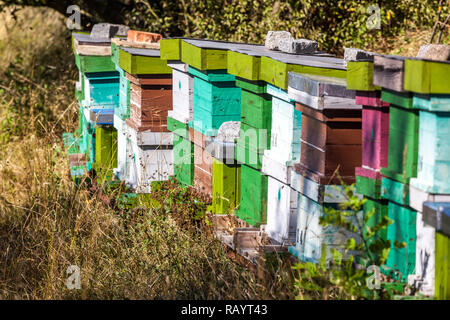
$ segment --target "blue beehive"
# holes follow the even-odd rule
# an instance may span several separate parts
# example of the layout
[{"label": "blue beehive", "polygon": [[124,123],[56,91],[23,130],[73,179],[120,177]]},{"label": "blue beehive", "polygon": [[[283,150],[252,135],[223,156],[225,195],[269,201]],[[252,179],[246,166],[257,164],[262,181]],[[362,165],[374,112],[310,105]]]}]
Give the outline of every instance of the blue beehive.
[{"label": "blue beehive", "polygon": [[[450,175],[450,112],[430,112],[421,110],[419,116],[419,143],[418,166],[417,179],[412,179],[411,184],[424,191],[429,193],[450,194],[450,183],[448,179]],[[450,107],[450,98],[448,106]]]},{"label": "blue beehive", "polygon": [[235,86],[235,76],[227,74],[225,70],[219,70],[201,71],[189,66],[189,73],[194,76],[194,103],[193,120],[190,125],[195,130],[207,136],[215,136],[222,123],[229,121],[240,121],[241,99],[241,89]]}]

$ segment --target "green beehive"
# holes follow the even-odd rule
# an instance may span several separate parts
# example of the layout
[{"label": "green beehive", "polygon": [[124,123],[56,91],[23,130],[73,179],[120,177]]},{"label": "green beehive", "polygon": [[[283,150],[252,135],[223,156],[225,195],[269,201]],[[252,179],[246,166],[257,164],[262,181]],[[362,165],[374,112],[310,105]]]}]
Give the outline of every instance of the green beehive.
[{"label": "green beehive", "polygon": [[270,95],[266,94],[259,94],[245,90],[241,90],[241,121],[246,124],[252,127],[257,128],[266,129],[270,130],[271,126],[272,108],[272,99]]},{"label": "green beehive", "polygon": [[[384,200],[378,200],[369,198],[365,198],[367,199],[363,206],[363,210],[364,214],[370,214],[373,209],[373,214],[368,220],[366,224],[369,228],[373,228],[383,220],[383,217],[388,217],[388,201]],[[369,245],[378,239],[387,240],[387,228],[379,230],[373,238],[369,239],[368,244]],[[363,230],[364,234],[366,234],[366,230]]]},{"label": "green beehive", "polygon": [[194,144],[188,140],[174,133],[173,138],[173,153],[174,171],[174,175],[176,179],[180,184],[184,186],[188,186],[193,185],[194,171]]},{"label": "green beehive", "polygon": [[409,195],[409,184],[405,184],[398,181],[383,177],[381,181],[381,198],[386,199],[402,205],[408,206],[410,202]]},{"label": "green beehive", "polygon": [[[389,200],[388,209],[388,217],[395,222],[387,227],[387,238],[391,243],[391,247],[386,264],[382,269],[384,273],[393,276],[396,280],[406,281],[408,275],[414,274],[415,270],[416,252],[416,211],[408,207],[399,205]],[[401,244],[407,244],[404,247],[400,247]]]},{"label": "green beehive", "polygon": [[389,136],[388,159],[388,168],[381,168],[381,173],[388,177],[403,183],[409,183],[409,179],[417,176],[418,150],[419,126],[419,114],[417,110],[411,109],[406,109],[393,105],[390,106],[389,125]]},{"label": "green beehive", "polygon": [[436,231],[435,254],[435,297],[440,300],[450,300],[450,238]]},{"label": "green beehive", "polygon": [[379,179],[374,179],[357,175],[354,177],[356,178],[356,182],[355,189],[356,193],[369,197],[373,199],[381,199],[381,180]]},{"label": "green beehive", "polygon": [[236,147],[236,160],[240,163],[250,166],[256,169],[261,169],[262,165],[262,158],[265,150],[270,149],[270,141],[272,122],[272,97],[266,93],[267,84],[262,81],[251,81],[240,78],[237,78],[236,85],[241,88],[241,129],[240,136],[237,140]]},{"label": "green beehive", "polygon": [[217,159],[213,159],[213,166],[212,208],[213,212],[217,214],[228,214],[239,205],[240,197],[240,190],[241,178],[240,180],[241,168],[239,165],[229,165],[224,163]]},{"label": "green beehive", "polygon": [[95,135],[95,167],[98,176],[101,182],[104,182],[112,178],[112,170],[117,167],[117,131],[112,127],[108,127],[104,126],[102,127],[97,127]]},{"label": "green beehive", "polygon": [[261,174],[261,172],[249,166],[243,165],[241,167],[241,193],[239,210],[237,211],[236,215],[241,219],[253,226],[257,226],[266,223],[267,213],[267,205],[268,177]]}]

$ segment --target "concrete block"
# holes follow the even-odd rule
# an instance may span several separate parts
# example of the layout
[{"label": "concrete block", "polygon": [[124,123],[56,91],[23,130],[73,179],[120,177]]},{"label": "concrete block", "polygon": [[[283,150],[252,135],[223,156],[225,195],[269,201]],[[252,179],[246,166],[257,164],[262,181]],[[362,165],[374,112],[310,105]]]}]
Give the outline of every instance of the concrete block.
[{"label": "concrete block", "polygon": [[267,34],[265,42],[265,47],[271,50],[276,50],[279,48],[279,44],[280,40],[285,39],[292,39],[292,36],[290,32],[284,31],[269,31]]}]

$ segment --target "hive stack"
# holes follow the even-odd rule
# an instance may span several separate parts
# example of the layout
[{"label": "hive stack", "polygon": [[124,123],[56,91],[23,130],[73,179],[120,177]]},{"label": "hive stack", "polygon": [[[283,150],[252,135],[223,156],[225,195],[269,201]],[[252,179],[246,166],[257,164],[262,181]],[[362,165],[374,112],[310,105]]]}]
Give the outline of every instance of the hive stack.
[{"label": "hive stack", "polygon": [[[435,241],[430,243],[434,248],[435,256],[428,256],[428,260],[435,258],[435,262],[433,263],[435,280],[434,286],[434,296],[440,300],[450,300],[450,202],[423,202],[423,223],[428,227],[432,228],[435,233]],[[425,255],[419,258],[426,261],[427,256]],[[427,280],[418,278],[418,280]]]},{"label": "hive stack", "polygon": [[[450,184],[448,180],[450,173],[450,85],[448,81],[448,72],[450,72],[450,62],[434,61],[419,59],[409,59],[404,61],[404,89],[409,91],[412,96],[412,108],[418,109],[418,139],[417,176],[410,179],[409,192],[410,206],[417,211],[416,230],[416,245],[415,276],[409,276],[409,284],[413,284],[425,295],[434,295],[439,299],[449,299],[450,295],[449,278],[449,231],[442,233],[440,226],[433,223],[429,224],[426,216],[424,202],[447,203],[445,204],[435,205],[435,215],[440,207],[447,208],[450,201]],[[428,207],[433,207],[432,203]]]},{"label": "hive stack", "polygon": [[193,185],[194,173],[194,145],[189,139],[189,128],[188,123],[193,120],[194,82],[193,76],[189,74],[189,66],[181,61],[181,39],[176,38],[172,39],[161,39],[161,58],[167,60],[167,64],[172,70],[172,80],[173,84],[172,91],[172,98],[173,110],[168,111],[167,124],[167,129],[173,133],[173,152],[174,174],[175,179],[183,186],[188,186]]},{"label": "hive stack", "polygon": [[[324,73],[339,77],[345,77],[345,70],[340,59],[336,59],[327,54],[317,53],[307,55],[297,54],[289,54],[270,50],[262,46],[253,45],[245,48],[233,47],[228,54],[228,71],[237,77],[236,84],[242,88],[242,101],[241,138],[238,140],[236,158],[243,165],[241,169],[241,197],[240,208],[237,213],[238,217],[255,226],[268,223],[267,216],[268,196],[272,198],[271,207],[276,208],[278,204],[278,199],[273,198],[272,192],[268,191],[268,177],[261,172],[265,150],[271,150],[272,128],[275,127],[285,146],[283,153],[273,152],[267,152],[267,163],[279,156],[278,161],[282,162],[286,160],[286,152],[299,152],[299,142],[290,142],[299,132],[281,130],[280,121],[286,120],[293,123],[288,127],[293,129],[294,123],[301,114],[292,112],[293,108],[288,107],[291,102],[285,95],[288,87],[288,71],[296,71],[300,73],[320,74]],[[286,227],[292,224],[283,219],[291,220],[289,214],[282,217],[275,215],[270,220],[276,224],[269,225],[267,231],[280,240],[286,237],[287,231],[283,231],[284,235],[279,237],[278,232],[271,233],[271,225],[277,230],[277,225]],[[286,208],[295,208],[295,201],[282,200]],[[269,169],[269,175],[275,176],[278,174]],[[272,98],[277,109],[273,111]],[[285,117],[281,115],[286,110]],[[299,127],[299,121],[294,125]],[[279,184],[278,188],[285,188]]]},{"label": "hive stack", "polygon": [[[196,189],[208,196],[213,196],[213,166],[214,138],[217,134],[220,127],[224,122],[240,120],[240,89],[234,85],[235,77],[227,73],[227,43],[214,41],[186,39],[168,39],[162,42],[162,50],[165,57],[170,60],[181,60],[185,65],[183,70],[188,72],[190,78],[193,78],[193,108],[191,121],[191,106],[184,106],[172,112],[172,117],[185,113],[183,117],[178,117],[178,126],[184,127],[188,120],[189,140],[193,145],[194,162],[193,169],[194,176],[193,183]],[[192,80],[189,79],[188,95],[192,94]],[[188,151],[189,145],[181,141],[185,145],[182,149]],[[183,156],[179,161],[186,161],[184,154],[190,152],[183,152]],[[219,170],[216,172],[224,172],[228,170]],[[222,166],[219,162],[215,166]],[[186,171],[191,172],[189,166]]]},{"label": "hive stack", "polygon": [[[356,192],[364,196],[367,200],[364,204],[363,211],[366,215],[373,211],[373,215],[367,222],[369,227],[373,227],[379,223],[388,213],[388,201],[381,198],[381,176],[380,169],[387,166],[388,162],[389,122],[389,103],[381,100],[381,88],[373,85],[374,54],[358,50],[362,57],[358,59],[358,54],[349,59],[347,63],[347,89],[356,91],[355,103],[362,106],[362,166],[355,169],[356,181]],[[387,240],[387,230],[383,229],[377,233],[377,239],[383,241]],[[354,49],[347,49],[350,51],[356,50]]]},{"label": "hive stack", "polygon": [[115,70],[114,65],[111,61],[110,37],[114,36],[116,32],[126,32],[126,27],[117,28],[107,24],[93,28],[91,34],[79,33],[73,33],[72,38],[76,65],[79,70],[79,80],[76,84],[75,88],[80,110],[79,119],[79,127],[74,134],[63,133],[64,142],[69,152],[69,163],[71,167],[71,173],[74,178],[79,177],[87,171],[95,169],[99,178],[103,180],[112,178],[112,169],[115,165],[117,157],[116,141],[117,139],[116,132],[112,126],[113,122],[113,110],[119,103],[119,75]]},{"label": "hive stack", "polygon": [[[419,112],[412,107],[412,94],[404,89],[404,59],[400,57],[388,56],[375,56],[374,63],[373,84],[382,87],[382,100],[389,103],[389,137],[387,166],[381,168],[382,179],[381,186],[381,196],[389,201],[388,206],[388,217],[395,222],[387,228],[387,238],[391,243],[391,247],[384,271],[399,280],[406,281],[408,275],[413,274],[416,267],[416,231],[417,211],[411,207],[409,192],[409,183],[411,178],[416,177],[417,171],[419,127]],[[406,247],[399,248],[394,244],[406,242]]]},{"label": "hive stack", "polygon": [[289,97],[287,91],[269,84],[267,86],[267,93],[272,96],[272,122],[270,138],[270,150],[265,150],[262,162],[262,173],[268,176],[267,224],[265,228],[265,232],[269,237],[277,242],[287,246],[295,244],[296,235],[297,217],[299,197],[300,195],[296,190],[291,187],[291,180],[293,164],[300,161],[301,112],[295,109],[295,104]]},{"label": "hive stack", "polygon": [[[301,193],[298,214],[296,247],[289,247],[291,253],[304,261],[318,262],[321,256],[323,244],[342,251],[345,247],[347,239],[351,237],[357,240],[357,236],[346,231],[332,227],[322,227],[319,223],[319,219],[323,215],[325,207],[337,208],[338,204],[345,201],[345,193],[340,185],[343,180],[347,185],[355,182],[355,167],[361,166],[361,129],[362,125],[361,120],[362,113],[360,105],[355,104],[355,91],[346,89],[346,79],[338,78],[300,74],[291,72],[289,76],[289,97],[296,101],[296,109],[302,113],[301,128],[301,150],[300,161],[294,165],[295,173],[292,174],[291,186]],[[329,249],[326,258],[330,259]]]},{"label": "hive stack", "polygon": [[216,214],[228,214],[233,213],[235,209],[239,206],[240,198],[241,166],[236,163],[235,156],[235,142],[240,133],[240,123],[237,121],[229,121],[222,124],[219,129],[217,135],[214,140],[213,176],[212,201],[212,212]]},{"label": "hive stack", "polygon": [[113,45],[113,58],[117,68],[121,70],[121,78],[120,105],[115,111],[115,125],[119,132],[119,143],[120,155],[116,172],[119,179],[123,180],[138,193],[150,193],[152,181],[165,181],[173,174],[172,151],[173,144],[172,135],[167,129],[167,118],[168,112],[172,107],[172,83],[171,70],[167,65],[166,60],[161,59],[157,42],[161,39],[160,35],[129,30],[127,41],[116,41]]}]

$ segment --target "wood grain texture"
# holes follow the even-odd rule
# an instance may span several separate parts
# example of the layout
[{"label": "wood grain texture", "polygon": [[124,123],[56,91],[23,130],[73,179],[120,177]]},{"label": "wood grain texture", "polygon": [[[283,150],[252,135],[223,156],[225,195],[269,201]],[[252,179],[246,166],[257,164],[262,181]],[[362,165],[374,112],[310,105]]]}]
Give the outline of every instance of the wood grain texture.
[{"label": "wood grain texture", "polygon": [[450,194],[450,185],[448,178],[450,175],[450,143],[449,139],[450,133],[450,112],[430,112],[419,110],[419,138],[417,173],[417,179],[415,179],[415,185],[421,189],[430,193],[437,193]]},{"label": "wood grain texture", "polygon": [[295,190],[288,186],[269,176],[268,181],[267,217],[267,224],[265,228],[265,233],[272,239],[283,244],[287,243],[290,244],[295,244],[299,194]]},{"label": "wood grain texture", "polygon": [[359,105],[374,107],[388,107],[390,104],[387,102],[382,100],[381,97],[381,91],[377,90],[375,91],[356,91],[355,103]]},{"label": "wood grain texture", "polygon": [[409,184],[405,184],[395,180],[387,178],[388,177],[383,177],[382,179],[381,192],[382,198],[389,200],[396,203],[400,205],[409,206],[410,199],[409,188]]},{"label": "wood grain texture", "polygon": [[388,157],[388,167],[384,167],[381,169],[381,173],[386,176],[404,183],[409,183],[409,179],[417,176],[418,149],[419,131],[419,117],[418,110],[400,108],[393,105],[391,105],[389,109],[389,134]]},{"label": "wood grain texture", "polygon": [[381,108],[377,107],[373,108],[368,107],[364,107],[362,113],[363,116],[362,121],[362,164],[363,166],[377,170],[388,165],[388,154],[389,132],[389,108]]},{"label": "wood grain texture", "polygon": [[448,76],[450,72],[450,63],[446,61],[436,62],[438,61],[429,61],[417,59],[405,59],[404,90],[410,91],[418,93],[445,94],[450,94],[450,83],[448,80]]},{"label": "wood grain texture", "polygon": [[449,259],[450,253],[450,237],[439,233],[440,232],[435,232],[436,238],[436,251],[435,284],[435,298],[442,300],[450,300],[450,263]]},{"label": "wood grain texture", "polygon": [[349,61],[347,64],[347,89],[351,90],[368,91],[373,91],[381,89],[373,83],[374,63],[367,61]]},{"label": "wood grain texture", "polygon": [[252,226],[258,226],[267,222],[267,213],[268,177],[261,175],[260,171],[245,165],[241,166],[241,193],[240,206],[236,213],[237,217],[243,220]]},{"label": "wood grain texture", "polygon": [[241,185],[240,176],[240,166],[226,164],[217,159],[213,159],[213,175],[212,202],[212,206],[214,214],[227,214],[233,212],[235,208],[239,205],[240,197],[240,189]]},{"label": "wood grain texture", "polygon": [[346,78],[346,71],[342,69],[332,68],[326,62],[322,64],[321,63],[311,63],[307,60],[300,60],[293,63],[285,63],[269,57],[261,57],[261,70],[260,75],[261,79],[285,90],[288,88],[288,72],[292,71],[298,73],[327,76],[341,78]]},{"label": "wood grain texture", "polygon": [[129,30],[127,35],[127,39],[129,42],[144,43],[158,43],[162,39],[162,35],[160,34],[148,32],[133,30]]},{"label": "wood grain texture", "polygon": [[159,50],[146,49],[124,48],[120,48],[120,67],[128,73],[131,74],[171,74],[172,70],[171,68],[167,66],[167,61],[160,58]]},{"label": "wood grain texture", "polygon": [[387,56],[375,56],[374,59],[373,84],[377,86],[393,90],[399,92],[404,92],[404,61],[399,59],[395,59]]},{"label": "wood grain texture", "polygon": [[[391,243],[391,247],[388,258],[386,262],[386,268],[382,268],[382,272],[387,273],[393,273],[393,278],[398,280],[405,281],[410,274],[414,274],[415,270],[416,252],[416,211],[410,209],[399,205],[394,202],[389,201],[388,208],[388,217],[395,222],[387,227],[387,238]],[[393,245],[397,242],[406,242],[406,247],[398,248]]]}]

